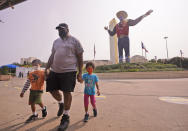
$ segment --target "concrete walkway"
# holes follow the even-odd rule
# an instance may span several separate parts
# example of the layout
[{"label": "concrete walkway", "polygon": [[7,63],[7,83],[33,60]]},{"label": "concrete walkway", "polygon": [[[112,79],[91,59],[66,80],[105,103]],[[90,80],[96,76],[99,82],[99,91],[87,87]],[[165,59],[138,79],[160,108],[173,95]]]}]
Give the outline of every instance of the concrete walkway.
[{"label": "concrete walkway", "polygon": [[[131,131],[187,131],[188,129],[188,78],[168,79],[111,79],[103,78],[99,75],[101,80],[99,82],[102,94],[100,97],[96,97],[97,101],[98,113],[98,117],[93,117],[91,104],[89,110],[90,116],[90,120],[86,123],[83,122],[84,113],[83,98],[83,93],[84,85],[77,83],[73,97],[73,101],[70,114],[71,120],[69,127],[67,131]],[[44,119],[41,118],[41,111],[38,105],[37,109],[40,119],[26,125],[24,122],[31,114],[30,106],[27,105],[29,92],[28,90],[23,99],[18,96],[25,81],[25,79],[14,78],[10,81],[0,81],[0,131],[56,131],[60,122],[60,118],[56,117],[58,107],[57,102],[53,99],[49,93],[43,93],[43,100],[46,106],[47,104],[48,116]]]}]

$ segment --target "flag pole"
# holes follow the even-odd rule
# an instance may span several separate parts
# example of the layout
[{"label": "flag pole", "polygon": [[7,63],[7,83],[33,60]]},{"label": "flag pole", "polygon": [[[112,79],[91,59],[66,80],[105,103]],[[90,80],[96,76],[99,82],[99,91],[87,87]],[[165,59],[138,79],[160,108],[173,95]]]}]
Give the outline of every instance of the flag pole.
[{"label": "flag pole", "polygon": [[95,46],[95,42],[94,44],[94,57],[93,61],[95,61],[95,53],[96,55]]},{"label": "flag pole", "polygon": [[183,53],[181,49],[180,52],[180,56],[181,54],[180,62],[180,66],[182,69],[182,55]]}]

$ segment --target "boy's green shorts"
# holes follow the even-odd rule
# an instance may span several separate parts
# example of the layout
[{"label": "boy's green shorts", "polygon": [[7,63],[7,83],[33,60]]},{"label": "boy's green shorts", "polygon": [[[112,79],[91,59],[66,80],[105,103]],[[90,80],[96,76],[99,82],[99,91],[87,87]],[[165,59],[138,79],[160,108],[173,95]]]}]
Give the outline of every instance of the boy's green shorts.
[{"label": "boy's green shorts", "polygon": [[42,95],[43,91],[35,90],[37,91],[33,90],[30,90],[29,101],[29,105],[34,104],[38,104],[42,103]]}]

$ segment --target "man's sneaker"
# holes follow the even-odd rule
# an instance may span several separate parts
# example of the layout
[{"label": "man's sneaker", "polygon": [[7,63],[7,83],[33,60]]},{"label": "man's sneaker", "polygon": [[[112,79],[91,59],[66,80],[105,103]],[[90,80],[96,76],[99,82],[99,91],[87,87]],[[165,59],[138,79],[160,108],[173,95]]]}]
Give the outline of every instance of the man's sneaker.
[{"label": "man's sneaker", "polygon": [[61,116],[63,113],[64,107],[64,103],[59,103],[59,109],[57,115],[57,116]]},{"label": "man's sneaker", "polygon": [[95,118],[97,115],[97,110],[95,109],[93,109],[93,114]]},{"label": "man's sneaker", "polygon": [[68,127],[70,120],[69,121],[69,116],[64,114],[62,117],[61,122],[59,126],[58,131],[65,131]]},{"label": "man's sneaker", "polygon": [[89,114],[85,114],[84,121],[85,122],[87,122],[89,118]]},{"label": "man's sneaker", "polygon": [[47,116],[47,112],[46,107],[45,105],[45,109],[42,109],[42,117],[46,117]]},{"label": "man's sneaker", "polygon": [[26,121],[26,123],[36,120],[38,118],[38,114],[36,115],[31,115]]}]

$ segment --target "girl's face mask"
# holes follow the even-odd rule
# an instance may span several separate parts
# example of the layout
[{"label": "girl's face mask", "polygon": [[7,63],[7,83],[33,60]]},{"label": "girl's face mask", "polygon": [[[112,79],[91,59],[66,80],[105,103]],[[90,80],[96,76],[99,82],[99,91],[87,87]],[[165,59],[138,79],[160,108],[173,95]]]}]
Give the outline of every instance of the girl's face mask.
[{"label": "girl's face mask", "polygon": [[93,72],[93,68],[92,67],[88,67],[87,70],[88,74],[92,74]]}]

